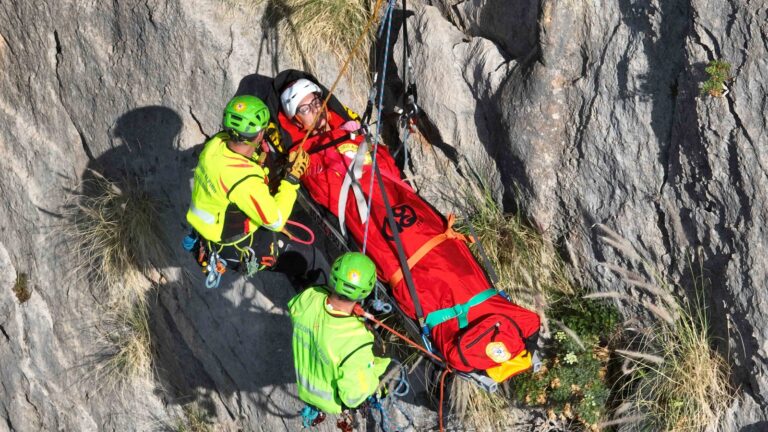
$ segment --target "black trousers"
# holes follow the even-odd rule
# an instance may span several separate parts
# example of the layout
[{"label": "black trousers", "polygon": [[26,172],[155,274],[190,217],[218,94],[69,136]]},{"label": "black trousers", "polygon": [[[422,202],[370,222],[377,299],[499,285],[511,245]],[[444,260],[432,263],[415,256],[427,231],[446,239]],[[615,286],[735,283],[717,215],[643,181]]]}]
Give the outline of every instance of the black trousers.
[{"label": "black trousers", "polygon": [[[314,245],[303,244],[290,239],[286,234],[271,231],[261,228],[254,233],[252,244],[247,240],[237,246],[242,249],[250,243],[250,248],[260,262],[270,263],[264,270],[281,272],[287,275],[293,284],[303,288],[307,286],[322,285],[327,284],[330,271],[330,266],[323,252]],[[223,259],[227,260],[229,267],[236,270],[245,264],[241,262],[242,252],[233,246],[225,246],[219,254]]]}]

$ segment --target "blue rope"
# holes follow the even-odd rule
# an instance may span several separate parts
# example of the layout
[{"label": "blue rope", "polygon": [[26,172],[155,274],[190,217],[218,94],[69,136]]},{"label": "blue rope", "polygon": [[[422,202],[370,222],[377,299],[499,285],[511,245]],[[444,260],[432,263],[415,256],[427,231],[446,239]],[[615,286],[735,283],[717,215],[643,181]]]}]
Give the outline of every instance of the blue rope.
[{"label": "blue rope", "polygon": [[383,432],[389,432],[390,421],[387,414],[378,397],[373,395],[368,398],[368,403],[370,407],[374,410],[378,411],[380,419],[379,422],[379,426]]},{"label": "blue rope", "polygon": [[[386,80],[386,73],[390,47],[390,41],[392,22],[392,16],[396,0],[390,0],[387,8],[385,21],[387,26],[386,43],[384,53],[384,58],[382,66],[382,72],[379,91],[379,98],[377,106],[378,113],[376,125],[376,131],[374,137],[374,143],[371,170],[371,174],[375,171],[377,160],[377,152],[380,136],[382,116],[381,116],[383,101],[384,88]],[[369,227],[371,218],[370,213],[373,191],[373,187],[375,180],[372,174],[369,188],[369,193],[367,206],[369,211],[369,216],[365,224],[364,237],[362,249],[362,253],[366,252]]]}]

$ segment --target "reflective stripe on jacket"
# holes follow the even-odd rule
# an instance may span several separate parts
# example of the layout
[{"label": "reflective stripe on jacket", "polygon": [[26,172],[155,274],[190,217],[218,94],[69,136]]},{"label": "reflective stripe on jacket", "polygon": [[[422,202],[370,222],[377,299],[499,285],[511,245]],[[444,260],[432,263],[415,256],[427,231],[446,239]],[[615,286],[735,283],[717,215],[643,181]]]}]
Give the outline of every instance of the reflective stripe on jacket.
[{"label": "reflective stripe on jacket", "polygon": [[297,195],[298,186],[282,180],[276,195],[271,196],[267,182],[267,173],[257,162],[230,150],[226,144],[228,137],[227,132],[220,132],[211,138],[205,145],[194,173],[194,184],[190,207],[186,216],[192,227],[207,240],[216,242],[252,232],[262,226],[273,231],[281,231],[293,208]]},{"label": "reflective stripe on jacket", "polygon": [[301,400],[328,413],[340,413],[344,407],[355,408],[374,393],[379,383],[379,378],[385,371],[390,362],[390,358],[381,358],[373,355],[372,346],[375,338],[358,317],[332,314],[326,307],[328,292],[322,287],[312,287],[294,297],[288,304],[293,327],[293,352],[297,382],[298,394]]}]

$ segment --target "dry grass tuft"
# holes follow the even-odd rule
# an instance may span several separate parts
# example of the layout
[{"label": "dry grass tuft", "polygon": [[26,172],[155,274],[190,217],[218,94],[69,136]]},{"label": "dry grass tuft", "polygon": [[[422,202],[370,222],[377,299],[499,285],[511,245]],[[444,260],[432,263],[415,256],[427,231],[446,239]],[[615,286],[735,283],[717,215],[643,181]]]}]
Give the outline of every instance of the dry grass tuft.
[{"label": "dry grass tuft", "polygon": [[[623,401],[621,413],[615,412],[616,416],[632,413],[618,420],[604,423],[604,426],[634,421],[640,429],[674,431],[695,431],[716,429],[733,398],[733,391],[729,383],[730,367],[722,355],[712,348],[706,307],[702,295],[703,286],[693,286],[696,293],[692,301],[675,295],[673,286],[660,279],[650,263],[643,261],[642,265],[655,281],[644,280],[636,274],[612,265],[603,265],[619,275],[626,284],[630,295],[639,295],[634,288],[640,288],[644,293],[652,296],[654,300],[633,298],[634,302],[643,306],[655,320],[645,331],[640,332],[630,343],[632,350],[614,351],[625,358],[622,368],[625,378],[620,392]],[[600,229],[611,237],[609,244],[633,260],[640,256],[625,239],[615,238],[616,234],[602,225]]]},{"label": "dry grass tuft", "polygon": [[515,420],[510,413],[510,399],[501,385],[496,393],[488,393],[469,380],[454,376],[450,384],[450,412],[457,417],[463,426],[477,430],[504,430]]},{"label": "dry grass tuft", "polygon": [[75,197],[77,203],[71,207],[68,215],[71,223],[69,233],[79,256],[73,269],[76,273],[86,276],[93,287],[106,291],[108,302],[129,304],[138,298],[143,298],[150,285],[149,280],[158,281],[158,269],[168,265],[170,252],[161,224],[160,211],[161,205],[134,183],[129,183],[122,188],[92,170],[94,176],[83,183],[83,192]]},{"label": "dry grass tuft", "polygon": [[108,384],[116,384],[128,381],[135,378],[148,378],[152,371],[152,343],[149,322],[148,304],[144,301],[137,301],[129,305],[112,309],[104,315],[99,327],[99,333],[100,337],[107,348],[103,363],[98,366],[97,375],[104,378]]},{"label": "dry grass tuft", "polygon": [[[286,45],[289,53],[311,71],[314,67],[314,58],[318,52],[329,52],[335,54],[341,63],[347,58],[371,16],[368,2],[361,0],[260,0],[268,3],[267,19],[277,27],[282,35],[286,35]],[[371,45],[376,26],[375,22],[359,49],[353,54],[350,75],[366,75],[368,67],[368,50]]]},{"label": "dry grass tuft", "polygon": [[209,414],[194,404],[189,404],[182,407],[183,408],[184,417],[178,419],[175,427],[176,432],[214,432],[214,425],[210,418]]},{"label": "dry grass tuft", "polygon": [[[575,290],[569,278],[565,267],[553,245],[534,229],[526,225],[518,215],[505,214],[488,192],[481,199],[469,194],[469,205],[475,210],[469,220],[489,259],[495,268],[498,279],[497,288],[508,292],[515,302],[529,308],[539,311],[547,307],[548,301],[552,295],[573,295]],[[463,227],[461,231],[468,232],[468,227]],[[480,262],[484,263],[483,259],[478,255]],[[477,247],[473,247],[477,255]],[[537,276],[534,283],[533,275]]]},{"label": "dry grass tuft", "polygon": [[93,170],[88,179],[83,181],[81,192],[74,196],[75,203],[70,206],[67,214],[69,222],[68,233],[76,256],[73,271],[88,282],[96,299],[102,303],[103,311],[97,329],[98,336],[105,348],[95,374],[107,384],[123,383],[132,379],[149,377],[152,372],[152,352],[148,305],[151,289],[164,280],[159,270],[169,265],[171,252],[161,224],[161,205],[141,188],[138,181],[126,181],[121,187]]}]

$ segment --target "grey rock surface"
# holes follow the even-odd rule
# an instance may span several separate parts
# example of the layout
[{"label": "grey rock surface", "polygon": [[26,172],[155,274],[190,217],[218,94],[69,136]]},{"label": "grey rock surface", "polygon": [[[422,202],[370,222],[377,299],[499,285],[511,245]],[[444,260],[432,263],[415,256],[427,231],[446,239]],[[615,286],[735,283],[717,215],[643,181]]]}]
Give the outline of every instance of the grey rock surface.
[{"label": "grey rock surface", "polygon": [[[300,428],[290,345],[290,327],[285,305],[295,291],[283,276],[269,273],[249,281],[230,277],[219,290],[205,290],[198,272],[187,256],[170,256],[172,266],[162,270],[168,280],[148,294],[155,359],[152,379],[137,379],[118,387],[106,384],[99,368],[107,353],[98,335],[104,293],[92,292],[85,275],[72,273],[77,257],[63,233],[67,223],[62,214],[89,168],[117,181],[125,175],[141,178],[146,189],[165,203],[163,214],[168,242],[174,251],[185,233],[182,227],[197,152],[206,137],[218,131],[222,106],[238,91],[263,93],[275,72],[301,64],[283,53],[276,30],[263,18],[266,5],[213,1],[148,1],[108,2],[28,1],[0,3],[0,116],[3,126],[0,132],[0,217],[5,218],[0,233],[0,262],[4,271],[0,299],[0,431],[31,431],[174,430],[185,415],[181,408],[193,403],[215,423],[215,430],[296,430]],[[20,304],[12,289],[19,273],[30,274],[31,298]],[[322,69],[315,71],[323,82],[331,82],[340,67],[334,61],[318,59]],[[434,422],[434,416],[406,406],[419,425]],[[341,98],[350,97],[355,81],[338,91]],[[329,420],[321,430],[336,429]]]},{"label": "grey rock surface", "polygon": [[[733,364],[741,398],[731,409],[722,430],[759,431],[768,425],[766,253],[768,237],[761,223],[768,216],[766,81],[768,77],[768,6],[765,1],[666,0],[598,2],[562,0],[439,0],[409,3],[413,71],[424,119],[408,147],[411,160],[406,170],[420,191],[444,212],[461,210],[462,192],[481,177],[507,209],[518,207],[554,241],[567,241],[576,250],[585,284],[604,289],[616,281],[595,263],[617,257],[598,242],[592,226],[598,222],[614,227],[674,280],[689,284],[687,257],[698,248],[712,288],[709,303],[716,318],[714,330]],[[283,53],[283,38],[263,15],[268,4],[211,0],[92,2],[30,0],[0,3],[0,220],[0,269],[0,431],[75,430],[159,430],[176,427],[186,404],[194,402],[214,418],[219,430],[294,430],[299,428],[285,305],[293,290],[281,275],[265,275],[250,281],[229,280],[221,290],[203,290],[197,270],[182,256],[170,257],[174,265],[163,270],[169,281],[153,290],[151,318],[156,354],[154,379],[138,380],[120,388],[105,386],[96,372],[103,351],[95,334],[103,306],[81,275],[71,273],[73,254],[65,238],[62,211],[88,167],[108,175],[139,175],[153,194],[167,202],[164,214],[169,242],[176,245],[184,233],[179,220],[186,208],[197,147],[218,129],[221,106],[237,91],[263,92],[269,76],[302,62]],[[721,58],[731,62],[735,78],[725,99],[698,96],[706,62]],[[340,99],[361,110],[366,79],[354,77],[339,88]],[[318,78],[331,84],[340,67],[330,56],[317,52]],[[433,427],[435,416],[422,406],[409,406],[417,431]],[[21,304],[12,289],[19,273],[29,274],[32,297]],[[395,72],[401,71],[402,39],[394,38]]]},{"label": "grey rock surface", "polygon": [[[440,105],[466,89],[484,96],[483,110],[495,113],[484,125],[497,132],[478,136],[495,161],[509,209],[516,205],[551,239],[574,246],[588,286],[606,290],[617,281],[596,263],[617,258],[614,252],[599,242],[592,225],[599,222],[614,228],[659,267],[664,277],[692,289],[691,256],[701,256],[701,276],[710,281],[707,301],[712,314],[713,333],[732,364],[741,400],[734,405],[720,430],[760,430],[768,427],[765,289],[767,277],[764,261],[768,237],[761,223],[768,216],[766,159],[766,78],[768,74],[768,5],[763,1],[722,2],[699,0],[588,2],[564,1],[466,1],[429,1],[413,21],[425,20],[437,10],[472,42],[479,38],[491,40],[510,66],[502,79],[464,72],[464,79],[429,94],[430,104],[422,103],[430,118],[449,118],[453,113]],[[727,60],[733,67],[729,93],[723,98],[701,97],[699,91],[707,62],[717,59]],[[412,39],[416,64],[444,50],[421,40],[445,36],[445,22],[417,29]],[[461,136],[473,136],[458,120],[439,128]],[[430,73],[442,80],[444,67]]]}]

